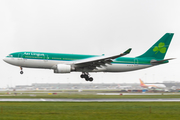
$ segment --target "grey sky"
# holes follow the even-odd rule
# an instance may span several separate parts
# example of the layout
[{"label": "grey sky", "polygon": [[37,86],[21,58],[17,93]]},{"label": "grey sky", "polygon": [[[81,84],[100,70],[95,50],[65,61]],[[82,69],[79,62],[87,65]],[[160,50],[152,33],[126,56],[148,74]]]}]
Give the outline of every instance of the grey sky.
[{"label": "grey sky", "polygon": [[[140,78],[146,82],[160,82],[167,80],[180,81],[179,69],[180,65],[179,43],[180,37],[180,4],[179,0],[52,0],[5,0],[0,0],[0,48],[1,52],[0,57],[2,59],[10,53],[14,52],[23,51],[53,52],[60,53],[89,54],[115,54],[123,52],[130,47],[133,48],[131,53],[126,56],[134,57],[143,53],[161,37],[167,32],[175,33],[172,42],[166,55],[166,58],[178,58],[173,60],[168,64],[163,65],[137,71],[125,73],[90,73],[94,78],[94,83],[109,83],[134,82],[138,83]],[[8,64],[1,60],[0,61],[1,82],[0,87],[5,87],[8,85],[12,86],[21,84],[42,83],[87,83],[85,80],[80,78],[80,73],[62,74],[54,74],[52,70],[38,69],[31,69],[25,68],[23,76],[19,74],[20,68]]]}]

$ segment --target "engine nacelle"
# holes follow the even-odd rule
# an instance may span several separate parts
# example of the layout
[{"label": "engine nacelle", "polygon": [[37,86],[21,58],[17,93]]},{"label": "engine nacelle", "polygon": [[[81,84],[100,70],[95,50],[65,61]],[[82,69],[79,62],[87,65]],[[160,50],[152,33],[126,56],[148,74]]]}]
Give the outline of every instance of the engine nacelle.
[{"label": "engine nacelle", "polygon": [[59,64],[57,64],[56,67],[56,69],[54,69],[54,73],[70,73],[71,71],[71,65]]},{"label": "engine nacelle", "polygon": [[151,89],[155,89],[155,87],[151,86],[147,88]]}]

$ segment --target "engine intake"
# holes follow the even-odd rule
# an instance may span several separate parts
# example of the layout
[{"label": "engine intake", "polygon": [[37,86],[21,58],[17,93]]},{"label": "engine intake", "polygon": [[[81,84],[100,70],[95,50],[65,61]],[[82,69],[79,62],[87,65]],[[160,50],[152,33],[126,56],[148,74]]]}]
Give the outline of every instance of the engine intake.
[{"label": "engine intake", "polygon": [[54,73],[70,73],[71,71],[71,66],[69,65],[62,64],[58,64],[57,66],[56,64],[56,69],[54,69]]}]

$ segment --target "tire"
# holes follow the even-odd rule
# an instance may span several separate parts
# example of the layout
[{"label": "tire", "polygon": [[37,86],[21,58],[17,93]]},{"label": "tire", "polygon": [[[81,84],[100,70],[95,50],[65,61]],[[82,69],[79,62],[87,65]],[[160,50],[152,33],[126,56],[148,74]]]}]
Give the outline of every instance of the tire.
[{"label": "tire", "polygon": [[91,78],[90,76],[89,81],[91,81],[92,83],[93,79],[92,76]]},{"label": "tire", "polygon": [[81,78],[85,78],[85,75],[81,74],[80,76]]},{"label": "tire", "polygon": [[20,71],[20,74],[23,74],[23,71]]},{"label": "tire", "polygon": [[89,81],[89,77],[85,77],[85,80],[88,81]]}]

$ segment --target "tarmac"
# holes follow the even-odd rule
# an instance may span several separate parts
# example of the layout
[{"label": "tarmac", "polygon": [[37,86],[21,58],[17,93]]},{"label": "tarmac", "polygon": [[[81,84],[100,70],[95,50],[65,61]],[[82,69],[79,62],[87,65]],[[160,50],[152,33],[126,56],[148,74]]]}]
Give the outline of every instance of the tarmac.
[{"label": "tarmac", "polygon": [[153,98],[151,99],[152,98],[146,99],[141,98],[139,99],[48,99],[40,98],[36,99],[38,98],[33,99],[32,97],[32,99],[26,98],[3,98],[1,99],[0,100],[0,101],[9,102],[180,102],[180,98],[161,98],[163,99],[157,98]]}]

